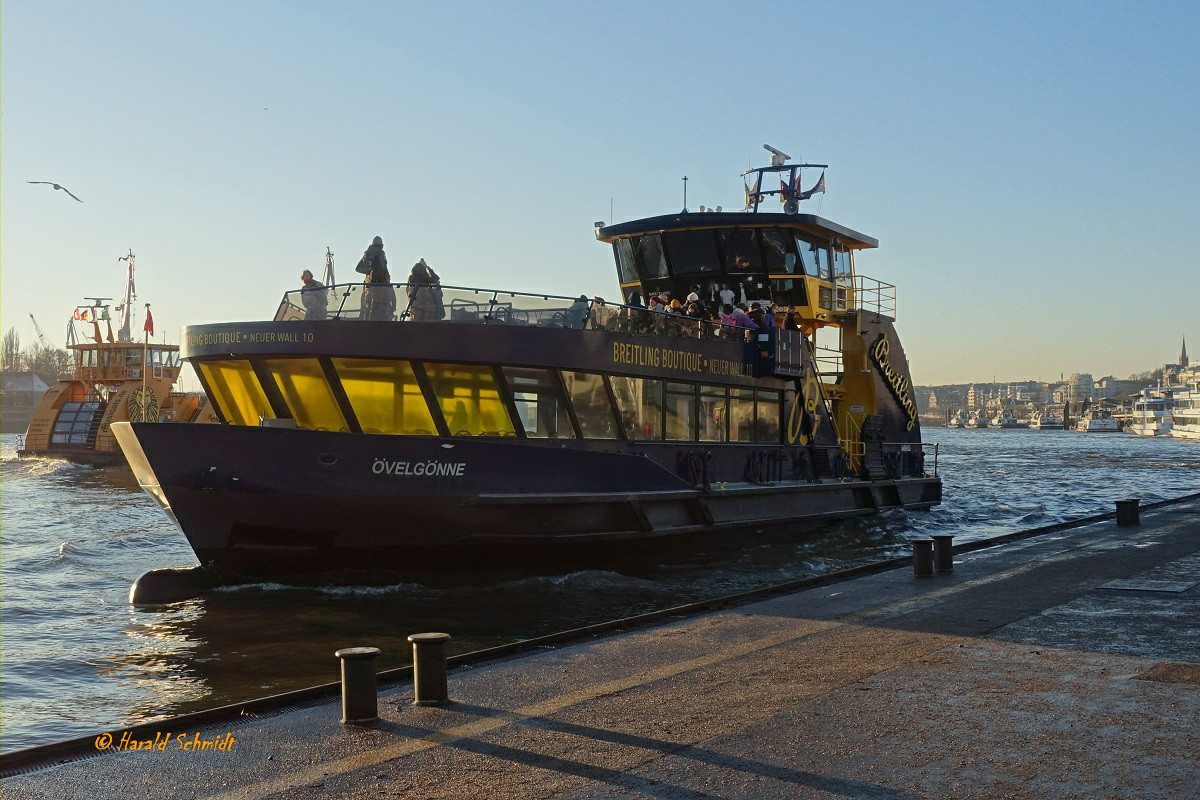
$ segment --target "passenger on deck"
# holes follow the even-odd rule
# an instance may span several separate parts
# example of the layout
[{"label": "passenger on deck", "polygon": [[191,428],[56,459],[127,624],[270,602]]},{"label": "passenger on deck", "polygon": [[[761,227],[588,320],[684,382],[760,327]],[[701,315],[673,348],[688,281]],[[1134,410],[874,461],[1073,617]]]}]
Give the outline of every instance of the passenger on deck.
[{"label": "passenger on deck", "polygon": [[365,274],[362,308],[365,319],[389,321],[393,319],[396,305],[395,290],[390,284],[391,280],[381,237],[376,236],[357,266],[356,271]]},{"label": "passenger on deck", "polygon": [[752,330],[757,328],[757,326],[750,316],[749,317],[741,306],[735,307],[732,315],[733,323],[738,327]]},{"label": "passenger on deck", "polygon": [[301,298],[305,311],[304,320],[323,320],[327,318],[328,312],[328,293],[324,284],[314,278],[313,273],[306,269],[300,274],[303,285],[301,292]]},{"label": "passenger on deck", "polygon": [[589,302],[586,296],[581,294],[571,305],[565,312],[564,327],[584,329],[589,310]]},{"label": "passenger on deck", "polygon": [[445,313],[440,278],[427,264],[423,258],[413,266],[407,281],[407,292],[409,299],[408,312],[413,320],[418,322],[431,321],[439,321],[445,317]]},{"label": "passenger on deck", "polygon": [[766,319],[760,303],[753,302],[750,307],[749,317],[754,323],[755,328],[762,328],[767,327]]}]

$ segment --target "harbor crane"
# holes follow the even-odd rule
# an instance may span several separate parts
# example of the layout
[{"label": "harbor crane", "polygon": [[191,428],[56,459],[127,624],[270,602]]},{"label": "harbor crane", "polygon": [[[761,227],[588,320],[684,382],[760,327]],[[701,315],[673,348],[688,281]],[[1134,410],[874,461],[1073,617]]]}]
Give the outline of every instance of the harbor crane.
[{"label": "harbor crane", "polygon": [[40,343],[44,347],[49,347],[47,340],[42,331],[33,314],[31,312],[29,315]]}]

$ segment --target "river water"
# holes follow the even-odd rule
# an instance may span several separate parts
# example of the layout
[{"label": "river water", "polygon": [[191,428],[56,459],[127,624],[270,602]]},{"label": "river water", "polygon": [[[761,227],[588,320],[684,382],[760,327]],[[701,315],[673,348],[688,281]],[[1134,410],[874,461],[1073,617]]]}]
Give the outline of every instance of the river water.
[{"label": "river water", "polygon": [[406,663],[408,633],[434,630],[452,633],[455,653],[781,582],[905,552],[907,539],[943,531],[974,539],[1113,510],[1113,500],[1138,495],[1145,503],[1200,491],[1200,443],[1064,431],[926,429],[925,440],[939,443],[945,502],[928,513],[896,511],[827,525],[816,532],[777,533],[688,555],[671,563],[530,577],[482,575],[469,584],[407,583],[385,587],[293,588],[267,584],[218,591],[201,598],[166,606],[136,609],[127,603],[129,585],[147,569],[197,563],[179,530],[138,487],[127,468],[98,469],[49,460],[17,460],[15,435],[2,436],[2,512],[0,633],[2,717],[0,744],[3,752],[338,679],[335,648],[367,644],[382,647],[381,669]]}]

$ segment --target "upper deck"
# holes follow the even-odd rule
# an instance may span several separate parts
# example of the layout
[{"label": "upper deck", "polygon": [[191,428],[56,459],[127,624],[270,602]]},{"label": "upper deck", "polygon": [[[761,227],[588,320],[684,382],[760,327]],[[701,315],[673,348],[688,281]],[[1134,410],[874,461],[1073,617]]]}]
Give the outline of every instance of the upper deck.
[{"label": "upper deck", "polygon": [[113,384],[150,377],[170,378],[173,382],[179,374],[181,363],[178,345],[162,344],[138,344],[130,342],[99,342],[67,345],[73,353],[73,379],[96,384]]}]

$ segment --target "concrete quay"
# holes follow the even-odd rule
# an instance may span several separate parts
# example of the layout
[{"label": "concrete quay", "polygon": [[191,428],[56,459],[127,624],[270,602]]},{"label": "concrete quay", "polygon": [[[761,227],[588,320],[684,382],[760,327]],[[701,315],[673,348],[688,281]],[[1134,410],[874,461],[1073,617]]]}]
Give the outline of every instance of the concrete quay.
[{"label": "concrete quay", "polygon": [[[63,764],[31,768],[3,779],[4,798],[403,798],[1151,798],[1198,796],[1200,782],[1200,499],[1142,512],[1139,526],[1118,527],[1112,519],[959,554],[951,572],[920,580],[910,567],[874,574],[651,627],[451,670],[448,706],[413,706],[411,684],[381,691],[378,723],[343,726],[337,699],[290,711],[180,729],[168,749],[109,751]],[[227,742],[227,749],[194,751],[176,746],[196,739]]]}]

